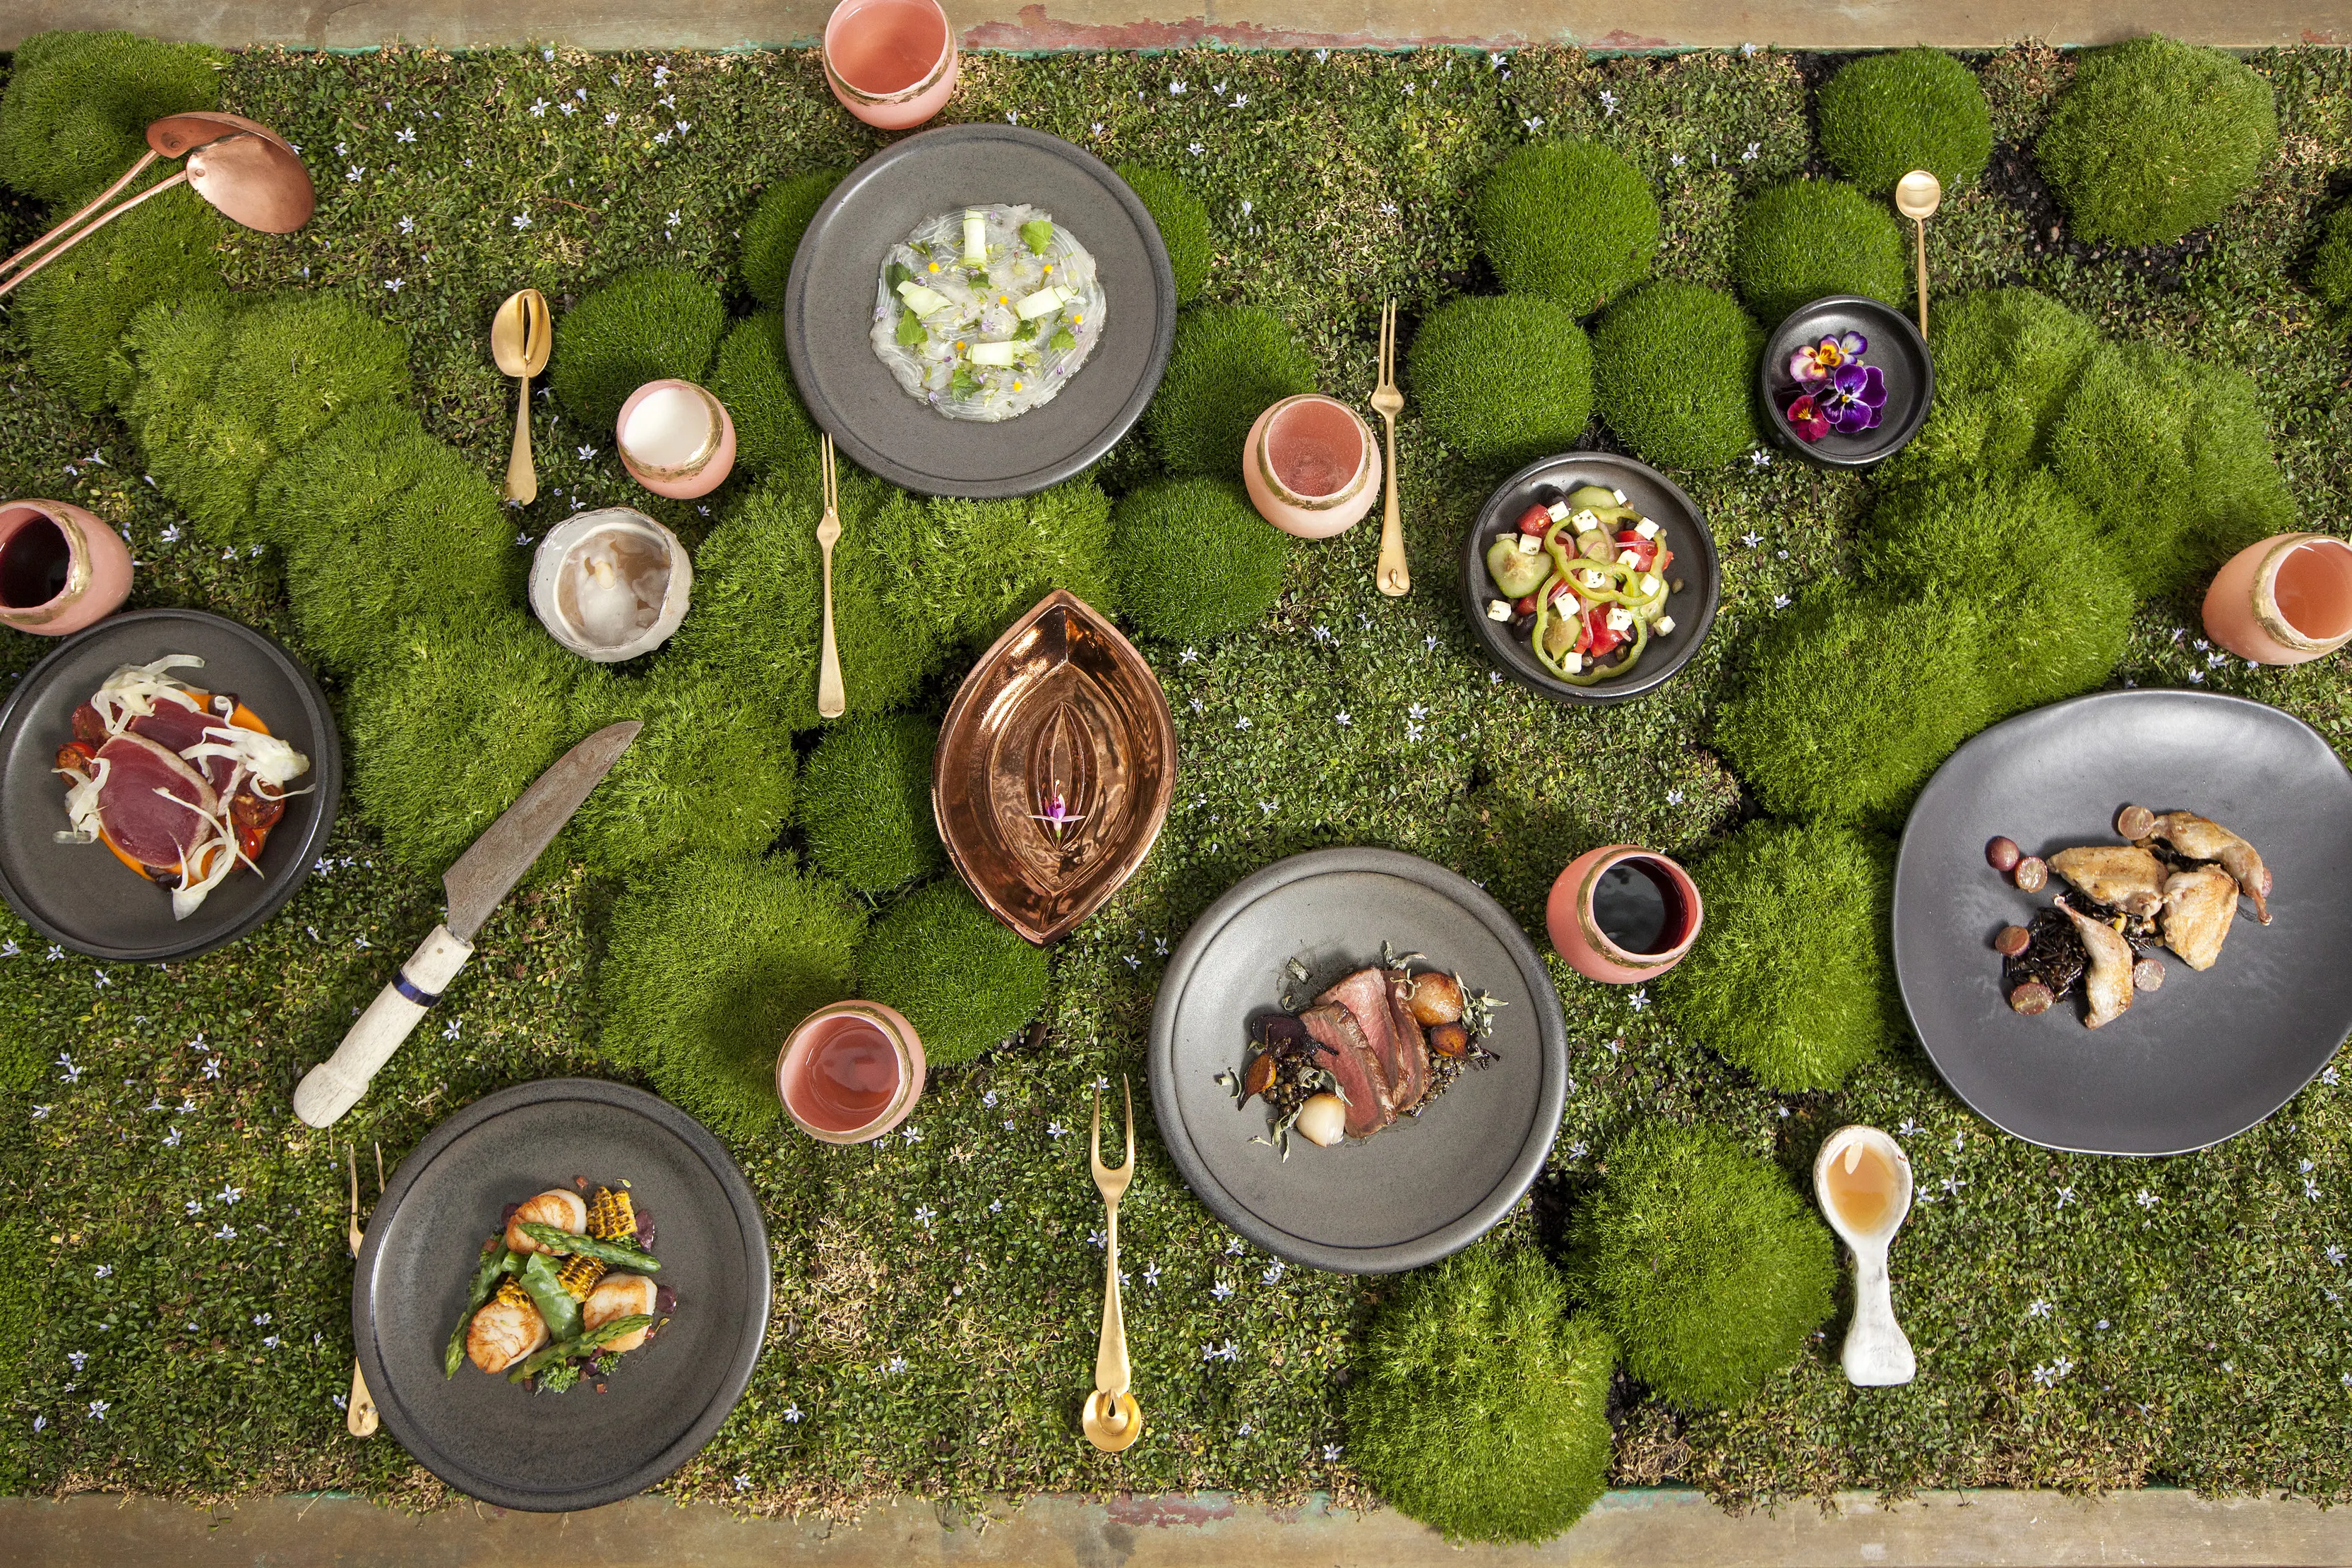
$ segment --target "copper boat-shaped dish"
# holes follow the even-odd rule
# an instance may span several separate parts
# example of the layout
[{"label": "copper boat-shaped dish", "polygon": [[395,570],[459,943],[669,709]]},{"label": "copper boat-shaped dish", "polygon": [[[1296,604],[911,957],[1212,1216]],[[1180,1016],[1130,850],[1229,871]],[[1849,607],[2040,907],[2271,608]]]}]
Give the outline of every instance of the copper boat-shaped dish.
[{"label": "copper boat-shaped dish", "polygon": [[958,873],[997,917],[1034,945],[1056,942],[1108,900],[1139,869],[1158,836],[1172,800],[1176,758],[1172,719],[1158,678],[1135,648],[1103,617],[1066,591],[1055,590],[1015,623],[977,662],[947,710],[936,755],[932,797],[938,829]]}]

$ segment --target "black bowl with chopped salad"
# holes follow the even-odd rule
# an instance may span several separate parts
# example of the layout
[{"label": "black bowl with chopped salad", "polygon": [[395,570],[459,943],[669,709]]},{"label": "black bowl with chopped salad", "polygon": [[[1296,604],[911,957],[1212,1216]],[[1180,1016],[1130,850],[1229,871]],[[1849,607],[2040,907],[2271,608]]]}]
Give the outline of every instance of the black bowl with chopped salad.
[{"label": "black bowl with chopped salad", "polygon": [[1712,538],[1695,503],[1674,481],[1633,458],[1582,450],[1540,459],[1511,476],[1488,497],[1466,537],[1461,572],[1465,612],[1498,672],[1557,701],[1601,706],[1654,691],[1689,661],[1713,624],[1720,592],[1719,564]]}]

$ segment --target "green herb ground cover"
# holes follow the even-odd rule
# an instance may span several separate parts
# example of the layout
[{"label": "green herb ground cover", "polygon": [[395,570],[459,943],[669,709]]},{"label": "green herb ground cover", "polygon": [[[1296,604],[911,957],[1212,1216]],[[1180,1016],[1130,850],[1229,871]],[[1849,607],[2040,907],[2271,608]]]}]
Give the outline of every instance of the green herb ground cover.
[{"label": "green herb ground cover", "polygon": [[[1351,1360],[1394,1284],[1292,1271],[1235,1240],[1191,1200],[1149,1135],[1123,1223],[1130,1333],[1153,1435],[1123,1459],[1100,1458],[1076,1437],[1100,1288],[1082,1138],[1091,1086],[1139,1071],[1154,979],[1191,918],[1234,878],[1285,853],[1331,842],[1390,843],[1464,869],[1536,929],[1550,877],[1576,850],[1623,838],[1693,857],[1744,814],[1740,784],[1700,743],[1727,671],[1811,582],[1864,570],[1855,528],[1874,486],[1758,458],[1680,476],[1707,513],[1727,563],[1724,610],[1706,651],[1660,697],[1607,712],[1558,710],[1492,678],[1453,595],[1458,538],[1494,476],[1459,464],[1408,409],[1400,446],[1417,593],[1400,605],[1373,591],[1374,530],[1290,552],[1283,596],[1262,622],[1213,646],[1149,643],[1175,708],[1185,769],[1177,809],[1145,873],[1054,955],[1044,1032],[939,1075],[905,1137],[846,1154],[767,1134],[736,1145],[769,1206],[778,1297],[767,1360],[738,1415],[671,1489],[765,1509],[850,1505],[878,1493],[1214,1487],[1284,1498],[1318,1486],[1360,1495],[1347,1417]],[[9,927],[0,947],[0,1485],[43,1491],[127,1487],[191,1497],[325,1486],[426,1503],[446,1495],[390,1441],[341,1436],[350,1356],[339,1172],[351,1140],[396,1158],[443,1114],[501,1083],[572,1071],[661,1081],[639,1042],[598,1035],[597,989],[616,933],[687,934],[578,870],[541,877],[497,916],[444,1009],[330,1136],[291,1122],[289,1090],[437,916],[439,893],[348,811],[331,856],[278,921],[235,949],[164,969],[89,965]],[[1870,1486],[2180,1483],[2350,1498],[2352,1110],[2332,1071],[2263,1128],[2206,1155],[2153,1163],[2057,1156],[2003,1138],[1959,1107],[1906,1040],[1830,1092],[1771,1094],[1667,1023],[1646,992],[1602,989],[1559,968],[1576,1081],[1551,1176],[1497,1240],[1561,1247],[1617,1139],[1646,1121],[1705,1122],[1795,1176],[1834,1125],[1870,1120],[1906,1139],[1923,1200],[1896,1255],[1898,1297],[1923,1364],[1909,1388],[1857,1395],[1835,1370],[1837,1320],[1744,1408],[1695,1414],[1625,1391],[1612,1479],[1695,1481],[1734,1501]],[[971,59],[956,118],[1019,120],[1184,180],[1213,224],[1205,303],[1262,308],[1297,337],[1328,390],[1369,390],[1379,298],[1395,293],[1411,329],[1446,297],[1492,286],[1474,250],[1470,190],[1504,152],[1535,136],[1589,135],[1619,151],[1660,197],[1659,276],[1726,289],[1743,204],[1816,165],[1803,62],[1769,54],[1609,60],[1523,53]],[[425,429],[499,472],[512,402],[483,345],[496,300],[528,282],[564,301],[633,265],[681,266],[730,290],[762,188],[871,152],[803,55],[589,56],[236,57],[223,99],[301,143],[321,186],[320,218],[290,240],[232,235],[221,256],[233,287],[328,291],[404,334]],[[2249,371],[2305,527],[2352,528],[2352,371],[2342,330],[2306,290],[2332,175],[2352,164],[2352,67],[2328,50],[2258,57],[2279,103],[2278,149],[2207,238],[2153,260],[2057,245],[2024,152],[2072,68],[2051,52],[2024,48],[1981,63],[1997,141],[1990,184],[1952,193],[1930,239],[1942,289],[2027,281],[2094,319],[2104,335]],[[0,417],[0,492],[76,498],[127,529],[143,567],[139,603],[198,602],[305,644],[277,551],[209,543],[145,481],[126,428],[37,373],[12,318]],[[2235,691],[2288,707],[2352,750],[2352,679],[2341,664],[2264,673],[2198,646],[2192,586],[2141,612],[2116,678]],[[542,499],[514,524],[532,538],[576,505],[644,504],[595,429],[548,401],[536,409]],[[695,540],[734,507],[648,506]],[[1117,490],[1151,471],[1123,451],[1105,475]],[[21,672],[44,647],[9,635],[0,659]],[[35,227],[23,207],[5,210],[9,249]]]}]

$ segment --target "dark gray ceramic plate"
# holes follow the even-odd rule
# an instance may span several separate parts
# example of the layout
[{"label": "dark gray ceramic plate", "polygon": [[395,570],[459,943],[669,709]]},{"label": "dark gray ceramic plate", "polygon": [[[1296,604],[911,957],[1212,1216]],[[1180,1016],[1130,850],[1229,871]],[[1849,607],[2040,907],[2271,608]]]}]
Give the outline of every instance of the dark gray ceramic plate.
[{"label": "dark gray ceramic plate", "polygon": [[[1910,316],[1878,300],[1862,296],[1833,296],[1811,301],[1789,316],[1774,330],[1759,366],[1759,390],[1766,406],[1760,415],[1781,446],[1813,465],[1832,469],[1866,469],[1881,463],[1910,443],[1926,421],[1933,402],[1934,376],[1932,356]],[[1853,435],[1832,432],[1814,444],[1798,437],[1781,412],[1796,392],[1796,383],[1786,369],[1789,358],[1800,346],[1856,330],[1868,340],[1863,362],[1880,368],[1888,394],[1879,426]]]},{"label": "dark gray ceramic plate", "polygon": [[[1604,706],[1642,695],[1661,686],[1693,656],[1712,625],[1720,595],[1719,566],[1714,542],[1703,517],[1687,494],[1659,472],[1632,458],[1601,452],[1578,451],[1539,460],[1507,479],[1486,500],[1465,539],[1461,575],[1465,612],[1489,657],[1506,674],[1540,694],[1566,703]],[[1496,537],[1516,530],[1517,519],[1535,502],[1549,504],[1585,483],[1624,490],[1630,504],[1662,525],[1675,556],[1668,576],[1684,580],[1685,588],[1671,595],[1667,612],[1676,622],[1675,632],[1654,642],[1631,674],[1586,688],[1554,678],[1535,658],[1528,633],[1486,618],[1486,604],[1499,594],[1485,565],[1486,551]]]},{"label": "dark gray ceramic plate", "polygon": [[[2092,1153],[2157,1155],[2210,1146],[2269,1117],[2322,1069],[2352,1026],[2352,778],[2322,737],[2296,719],[2262,704],[2212,694],[2153,690],[2106,692],[2052,706],[1993,727],[1964,746],[1935,776],[1914,808],[1903,836],[1895,895],[1894,946],[1904,1001],[1930,1058],[1964,1102],[2007,1132],[2049,1147]],[[2076,998],[2032,1019],[2007,1008],[1992,936],[2050,901],[2052,889],[2029,896],[1986,863],[1985,843],[2000,834],[2042,856],[2076,843],[2116,843],[2113,817],[2125,803],[2194,810],[2223,823],[2256,845],[2273,873],[2273,925],[2259,925],[2243,902],[2216,966],[2198,974],[2167,952],[2163,988],[2137,997],[2128,1014],[2094,1032],[2082,1027]]]},{"label": "dark gray ceramic plate", "polygon": [[[359,1361],[385,1427],[418,1461],[461,1492],[500,1506],[548,1512],[600,1507],[658,1482],[701,1449],[740,1399],[760,1355],[771,1301],[768,1244],[756,1197],[731,1159],[709,1132],[676,1106],[635,1088],[594,1080],[557,1078],[489,1093],[441,1123],[403,1160],[372,1216],[356,1270],[352,1312]],[[598,1395],[590,1377],[566,1394],[540,1396],[466,1364],[445,1379],[442,1359],[484,1239],[499,1229],[505,1207],[578,1176],[610,1186],[626,1178],[637,1206],[654,1215],[660,1280],[677,1294],[670,1322],[646,1346],[623,1357]]]},{"label": "dark gray ceramic plate", "polygon": [[[1095,156],[1058,138],[1005,123],[940,128],[902,141],[854,169],[815,214],[796,250],[784,308],[786,346],[794,379],[812,416],[857,465],[903,486],[929,494],[992,497],[1027,495],[1072,476],[1100,457],[1135,424],[1158,385],[1173,340],[1176,309],[1172,272],[1158,229],[1134,193]],[[1010,421],[990,423],[947,419],[905,392],[874,351],[868,336],[877,277],[887,251],[929,216],[994,203],[1033,204],[1051,214],[1093,255],[1105,292],[1106,333],[1082,368],[1052,402]]]},{"label": "dark gray ceramic plate", "polygon": [[[306,879],[327,842],[341,794],[340,747],[331,710],[316,682],[270,638],[233,622],[193,609],[157,609],[116,615],[63,642],[18,682],[0,714],[0,898],[47,938],[95,957],[119,961],[172,960],[202,953],[244,936],[274,915]],[[57,749],[71,739],[71,715],[115,669],[181,652],[201,656],[206,666],[173,672],[193,686],[236,695],[278,736],[310,758],[311,766],[264,846],[258,877],[242,867],[216,887],[187,920],[173,920],[169,891],[135,874],[101,844],[59,844],[53,835],[67,826],[64,787],[52,770]]]},{"label": "dark gray ceramic plate", "polygon": [[[1298,1264],[1352,1273],[1389,1272],[1426,1265],[1470,1245],[1512,1208],[1540,1172],[1559,1128],[1568,1078],[1567,1040],[1557,992],[1535,947],[1502,907],[1462,876],[1408,853],[1341,847],[1293,856],[1244,878],[1206,911],[1187,934],[1160,982],[1150,1043],[1150,1081],[1161,1136],[1188,1185],[1219,1218],[1261,1248]],[[1266,1132],[1263,1103],[1239,1109],[1215,1076],[1243,1065],[1249,1019],[1276,1009],[1286,988],[1306,998],[1355,968],[1380,962],[1384,939],[1505,1001],[1487,1045],[1501,1060],[1465,1073],[1416,1120],[1409,1117],[1369,1140],[1322,1149],[1296,1137],[1286,1164],[1271,1147],[1248,1141]],[[1284,967],[1295,956],[1311,971],[1307,986],[1290,986]]]}]

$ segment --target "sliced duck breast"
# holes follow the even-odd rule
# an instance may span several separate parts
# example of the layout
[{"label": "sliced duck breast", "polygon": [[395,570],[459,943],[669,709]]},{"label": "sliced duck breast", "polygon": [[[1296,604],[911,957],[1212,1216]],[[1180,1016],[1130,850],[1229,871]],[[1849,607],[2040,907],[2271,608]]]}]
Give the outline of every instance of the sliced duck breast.
[{"label": "sliced duck breast", "polygon": [[205,779],[173,752],[144,736],[125,733],[108,741],[95,755],[110,766],[99,796],[99,813],[108,837],[121,851],[147,867],[168,868],[181,865],[189,849],[215,832],[205,818],[218,815],[218,796]]},{"label": "sliced duck breast", "polygon": [[1394,1061],[1390,1064],[1393,1107],[1402,1115],[1420,1104],[1428,1089],[1430,1056],[1425,1030],[1410,1009],[1413,985],[1410,976],[1403,968],[1387,971],[1387,991]]},{"label": "sliced duck breast", "polygon": [[1384,1068],[1376,1051],[1367,1039],[1355,1016],[1344,1004],[1329,1003],[1311,1008],[1298,1015],[1312,1039],[1328,1049],[1321,1061],[1332,1073],[1347,1103],[1346,1132],[1351,1137],[1369,1137],[1394,1121]]}]

